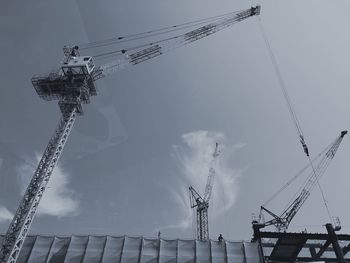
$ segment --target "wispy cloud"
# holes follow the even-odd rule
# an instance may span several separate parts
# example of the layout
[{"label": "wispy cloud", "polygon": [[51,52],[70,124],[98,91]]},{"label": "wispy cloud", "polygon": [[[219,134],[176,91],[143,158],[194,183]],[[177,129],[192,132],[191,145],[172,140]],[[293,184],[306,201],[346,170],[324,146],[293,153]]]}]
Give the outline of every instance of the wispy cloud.
[{"label": "wispy cloud", "polygon": [[[71,216],[76,216],[79,212],[79,202],[75,192],[69,188],[69,174],[58,164],[55,168],[49,182],[46,190],[42,198],[39,206],[37,211],[38,215],[48,215],[60,217]],[[20,186],[23,195],[34,173],[37,164],[39,160],[39,157],[37,157],[37,162],[27,159],[26,163],[25,163],[17,169],[20,182]]]},{"label": "wispy cloud", "polygon": [[[182,135],[182,144],[178,145],[173,145],[173,149],[172,156],[177,163],[183,175],[181,179],[189,186],[193,186],[199,194],[203,195],[208,175],[209,167],[216,142],[220,144],[221,153],[216,166],[216,175],[214,181],[214,186],[212,192],[211,200],[216,200],[211,207],[215,212],[216,217],[227,211],[234,205],[236,194],[238,190],[237,182],[237,178],[242,174],[242,170],[234,168],[230,162],[234,153],[240,148],[244,147],[244,144],[228,145],[225,141],[224,133],[204,131],[195,131]],[[168,228],[189,228],[193,222],[193,214],[189,207],[188,188],[183,187],[184,183],[176,184],[180,187],[172,187],[170,190],[173,198],[178,205],[182,214],[181,216],[182,220],[177,224],[165,226],[161,229]]]},{"label": "wispy cloud", "polygon": [[127,139],[128,135],[123,125],[115,108],[110,105],[101,104],[96,111],[101,115],[97,116],[102,119],[106,123],[106,127],[104,127],[106,132],[106,136],[98,136],[89,134],[89,130],[85,127],[79,129],[75,129],[73,132],[79,133],[79,137],[84,141],[75,147],[79,149],[77,154],[74,155],[78,158],[82,158],[87,155],[102,151],[109,148],[121,143]]},{"label": "wispy cloud", "polygon": [[12,219],[14,215],[6,208],[2,206],[0,206],[0,222],[3,222],[12,220]]}]

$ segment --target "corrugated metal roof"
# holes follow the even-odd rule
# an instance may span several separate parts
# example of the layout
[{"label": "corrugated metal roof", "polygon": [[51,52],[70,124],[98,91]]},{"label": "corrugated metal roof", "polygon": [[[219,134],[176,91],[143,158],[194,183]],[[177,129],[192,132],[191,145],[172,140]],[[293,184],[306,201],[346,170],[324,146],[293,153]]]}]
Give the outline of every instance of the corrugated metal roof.
[{"label": "corrugated metal roof", "polygon": [[[226,241],[220,242],[211,240],[205,242],[193,240],[170,240],[150,238],[122,236],[121,237],[103,236],[71,236],[67,237],[53,236],[28,236],[26,239],[18,259],[17,263],[42,263],[46,262],[51,263],[71,263],[75,262],[92,263],[180,263],[258,263],[263,262],[260,258],[258,244],[247,242],[236,242]],[[2,241],[3,236],[0,236],[0,244]]]}]

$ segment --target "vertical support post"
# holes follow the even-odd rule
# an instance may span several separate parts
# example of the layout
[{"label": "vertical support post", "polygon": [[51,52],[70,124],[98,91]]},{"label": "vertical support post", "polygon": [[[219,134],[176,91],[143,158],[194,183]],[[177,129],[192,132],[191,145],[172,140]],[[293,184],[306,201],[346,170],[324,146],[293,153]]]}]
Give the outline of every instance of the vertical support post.
[{"label": "vertical support post", "polygon": [[263,249],[261,238],[260,229],[264,227],[264,224],[262,224],[255,220],[254,219],[252,223],[253,231],[253,237],[251,240],[251,242],[256,242],[258,243],[258,247],[259,255],[261,262],[265,262],[264,250]]},{"label": "vertical support post", "polygon": [[208,219],[208,203],[203,201],[203,202],[198,205],[197,208],[197,239],[203,241],[205,241],[209,239]]},{"label": "vertical support post", "polygon": [[209,203],[205,202],[205,207],[202,212],[203,214],[203,230],[202,228],[203,233],[202,236],[203,234],[203,240],[209,240],[209,228],[208,223],[209,225],[208,219],[209,221],[208,216],[208,204]]},{"label": "vertical support post", "polygon": [[259,224],[257,221],[253,221],[252,223],[253,231],[253,237],[251,241],[254,242],[259,241],[261,240],[260,231],[260,230],[263,226],[263,224]]},{"label": "vertical support post", "polygon": [[202,240],[202,219],[201,212],[197,206],[197,238],[198,240]]},{"label": "vertical support post", "polygon": [[67,106],[66,114],[63,114],[54,134],[51,138],[47,147],[32,178],[27,188],[23,198],[10,225],[2,244],[0,248],[0,263],[15,263],[31,225],[43,194],[46,188],[48,182],[62,152],[76,118],[76,106]]},{"label": "vertical support post", "polygon": [[340,248],[337,236],[332,225],[333,224],[328,223],[327,225],[326,223],[326,228],[329,235],[329,239],[330,239],[333,246],[334,251],[336,255],[337,259],[339,263],[345,263],[345,261],[342,249]]}]

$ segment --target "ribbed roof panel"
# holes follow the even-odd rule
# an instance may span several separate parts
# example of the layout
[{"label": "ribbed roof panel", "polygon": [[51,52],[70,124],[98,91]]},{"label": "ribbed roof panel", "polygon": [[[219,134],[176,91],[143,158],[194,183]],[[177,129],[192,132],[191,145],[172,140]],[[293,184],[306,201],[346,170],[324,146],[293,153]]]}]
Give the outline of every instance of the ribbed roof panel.
[{"label": "ribbed roof panel", "polygon": [[180,263],[195,263],[195,241],[193,240],[178,240],[177,262]]},{"label": "ribbed roof panel", "polygon": [[[220,242],[211,240],[206,242],[195,240],[169,240],[153,238],[133,237],[124,236],[120,237],[102,236],[74,236],[64,237],[28,236],[25,241],[17,262],[18,263],[107,263],[259,263],[263,262],[260,257],[258,245],[256,243],[244,242],[232,242],[226,241]],[[0,241],[2,240],[2,236],[0,236]]]},{"label": "ribbed roof panel", "polygon": [[210,242],[196,241],[196,262],[199,263],[211,263],[211,246]]},{"label": "ribbed roof panel", "polygon": [[121,263],[138,263],[139,261],[141,249],[141,244],[142,238],[138,237],[127,237],[126,235],[124,242],[124,244],[122,254]]},{"label": "ribbed roof panel", "polygon": [[21,250],[17,259],[17,262],[27,262],[29,258],[36,240],[37,237],[35,236],[30,236],[26,238],[24,242]]},{"label": "ribbed roof panel", "polygon": [[106,243],[106,237],[100,237],[90,236],[84,257],[84,262],[89,263],[100,263],[102,259],[105,245]]},{"label": "ribbed roof panel", "polygon": [[177,261],[177,246],[178,240],[162,240],[161,239],[160,244],[159,263],[176,263]]},{"label": "ribbed roof panel", "polygon": [[30,254],[28,261],[28,263],[45,263],[48,257],[50,249],[54,239],[54,237],[50,237],[38,236],[36,239]]},{"label": "ribbed roof panel", "polygon": [[258,243],[256,243],[244,242],[245,252],[246,259],[246,263],[258,263],[260,262],[260,258],[256,256],[259,255],[259,250]]},{"label": "ribbed roof panel", "polygon": [[158,263],[159,255],[159,239],[143,239],[142,250],[141,256],[140,263]]},{"label": "ribbed roof panel", "polygon": [[86,250],[87,245],[89,238],[90,237],[84,236],[72,236],[71,239],[67,252],[64,262],[64,263],[68,263],[83,262],[83,260]]},{"label": "ribbed roof panel", "polygon": [[105,244],[103,256],[102,261],[102,263],[116,263],[114,262],[120,263],[123,249],[124,243],[124,237],[115,237],[107,236],[106,244]]},{"label": "ribbed roof panel", "polygon": [[55,237],[48,256],[47,262],[52,263],[60,263],[64,262],[68,249],[71,239],[70,237]]},{"label": "ribbed roof panel", "polygon": [[226,246],[227,262],[230,263],[245,263],[244,247],[242,242],[226,242]]}]

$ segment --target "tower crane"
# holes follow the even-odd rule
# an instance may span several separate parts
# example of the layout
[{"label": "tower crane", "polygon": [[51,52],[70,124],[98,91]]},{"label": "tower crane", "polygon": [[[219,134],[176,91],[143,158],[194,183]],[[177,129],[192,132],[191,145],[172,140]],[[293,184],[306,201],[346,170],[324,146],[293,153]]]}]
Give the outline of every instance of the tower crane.
[{"label": "tower crane", "polygon": [[[288,228],[292,220],[298,212],[310,195],[315,186],[319,183],[319,180],[326,170],[330,163],[333,159],[344,137],[347,133],[347,131],[342,131],[340,135],[336,139],[333,143],[328,146],[323,152],[324,153],[322,157],[312,173],[307,177],[301,189],[294,200],[291,201],[287,207],[279,216],[269,210],[263,206],[261,206],[261,212],[264,211],[274,218],[266,222],[259,223],[258,221],[253,221],[253,227],[254,223],[258,228],[262,228],[267,226],[274,225],[279,232],[284,231]],[[311,162],[306,168],[313,164]],[[288,181],[287,187],[290,183]],[[301,170],[304,171],[305,169]],[[284,189],[285,187],[281,188]]]},{"label": "tower crane", "polygon": [[[1,245],[0,258],[0,263],[15,263],[19,254],[51,175],[65,145],[77,116],[83,114],[82,104],[90,104],[90,97],[97,95],[95,81],[103,77],[120,70],[127,66],[136,65],[165,53],[213,34],[248,18],[260,14],[260,6],[254,6],[249,9],[224,15],[209,19],[197,21],[191,25],[202,25],[204,21],[211,22],[198,28],[188,32],[129,49],[124,49],[103,54],[100,56],[114,56],[110,62],[102,65],[95,65],[96,56],[80,56],[79,46],[67,46],[63,48],[64,57],[57,70],[45,75],[32,77],[32,83],[39,96],[45,100],[57,100],[62,116],[56,129],[45,150],[37,168],[27,188]],[[185,24],[182,29],[188,28],[191,23]],[[119,37],[115,41],[124,41],[123,37]],[[175,27],[166,32],[177,31]],[[98,41],[90,46],[100,45]],[[158,35],[161,31],[152,36]]]},{"label": "tower crane", "polygon": [[196,208],[196,224],[197,239],[204,241],[209,239],[208,211],[209,206],[209,202],[211,195],[214,181],[215,173],[215,166],[217,158],[220,152],[218,147],[218,143],[216,143],[214,152],[212,156],[212,160],[210,161],[209,168],[209,173],[206,184],[204,196],[199,195],[197,191],[191,186],[189,187],[190,197],[190,202],[191,208]]}]

